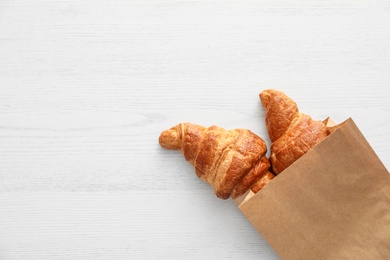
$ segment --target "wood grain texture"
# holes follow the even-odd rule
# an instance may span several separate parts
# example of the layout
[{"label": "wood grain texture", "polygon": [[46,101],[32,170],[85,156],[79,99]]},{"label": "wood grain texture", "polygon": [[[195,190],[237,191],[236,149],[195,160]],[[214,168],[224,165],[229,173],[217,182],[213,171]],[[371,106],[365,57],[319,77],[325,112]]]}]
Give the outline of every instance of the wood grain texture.
[{"label": "wood grain texture", "polygon": [[296,100],[301,111],[321,120],[329,116],[339,123],[351,115],[387,168],[390,169],[390,73],[390,3],[386,1],[260,1],[153,0],[149,1],[1,0],[0,8],[0,259],[277,259],[276,254],[242,215],[232,202],[217,199],[208,185],[197,179],[192,168],[178,152],[162,150],[157,143],[160,132],[178,123],[187,121],[207,126],[214,124],[227,128],[248,128],[261,136],[269,143],[258,93],[265,88],[278,88]]}]

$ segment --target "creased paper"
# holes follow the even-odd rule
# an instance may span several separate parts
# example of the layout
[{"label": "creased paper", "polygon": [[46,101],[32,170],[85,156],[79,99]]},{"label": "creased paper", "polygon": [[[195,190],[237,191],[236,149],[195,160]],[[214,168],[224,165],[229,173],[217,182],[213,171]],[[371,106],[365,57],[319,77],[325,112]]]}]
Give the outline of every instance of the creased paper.
[{"label": "creased paper", "polygon": [[327,138],[317,145],[269,183],[259,192],[245,202],[240,204],[240,209],[249,220],[283,259],[390,259],[390,177],[389,173],[351,118],[336,127]]}]

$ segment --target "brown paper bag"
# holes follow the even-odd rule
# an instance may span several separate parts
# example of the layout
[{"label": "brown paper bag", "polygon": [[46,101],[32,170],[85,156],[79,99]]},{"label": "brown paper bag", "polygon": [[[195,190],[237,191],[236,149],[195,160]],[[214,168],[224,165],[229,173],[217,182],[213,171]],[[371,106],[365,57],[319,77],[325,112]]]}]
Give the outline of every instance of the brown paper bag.
[{"label": "brown paper bag", "polygon": [[338,125],[336,130],[293,164],[255,195],[240,204],[240,209],[249,220],[283,259],[390,259],[390,175],[367,141],[352,120],[348,119],[343,123]]}]

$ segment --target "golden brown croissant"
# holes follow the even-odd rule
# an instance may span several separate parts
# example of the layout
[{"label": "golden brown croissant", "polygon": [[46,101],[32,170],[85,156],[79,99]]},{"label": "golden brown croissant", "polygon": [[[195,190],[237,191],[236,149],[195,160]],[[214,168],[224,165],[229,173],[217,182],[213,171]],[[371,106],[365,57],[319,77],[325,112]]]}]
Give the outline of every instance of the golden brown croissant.
[{"label": "golden brown croissant", "polygon": [[215,195],[222,199],[236,198],[243,194],[255,184],[256,192],[260,189],[274,177],[268,170],[271,165],[265,155],[267,150],[265,142],[261,138],[250,131],[245,129],[226,130],[217,126],[212,126],[208,128],[199,125],[188,123],[181,123],[174,127],[161,133],[159,138],[159,142],[162,147],[167,149],[180,150],[187,161],[188,161],[194,166],[197,176],[211,185],[214,189]]},{"label": "golden brown croissant", "polygon": [[272,142],[270,160],[274,173],[278,174],[294,162],[309,150],[326,137],[329,133],[324,123],[313,120],[310,116],[300,113],[296,103],[281,91],[271,89],[262,91],[259,96],[262,104],[266,111],[266,125],[270,139]]}]

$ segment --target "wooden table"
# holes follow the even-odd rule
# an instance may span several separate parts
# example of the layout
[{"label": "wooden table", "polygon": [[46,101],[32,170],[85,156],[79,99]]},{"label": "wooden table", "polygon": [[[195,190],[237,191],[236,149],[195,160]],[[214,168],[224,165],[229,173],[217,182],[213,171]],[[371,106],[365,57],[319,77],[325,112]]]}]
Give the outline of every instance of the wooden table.
[{"label": "wooden table", "polygon": [[281,89],[298,103],[301,111],[317,119],[331,118],[339,123],[352,116],[386,167],[390,167],[390,3],[386,1],[278,1],[156,0],[144,1],[38,0],[1,0],[0,5],[0,259],[277,259],[277,255],[245,218],[231,200],[224,201],[215,197],[211,188],[196,177],[192,168],[178,152],[164,150],[157,144],[160,132],[178,123],[187,121],[207,126],[215,124],[227,128],[248,128],[262,137],[270,144],[258,95],[265,88]]}]

